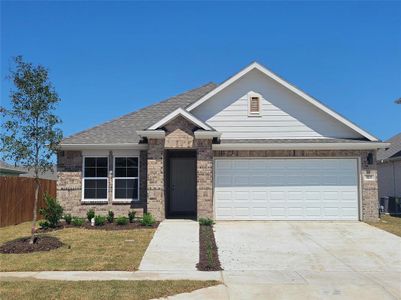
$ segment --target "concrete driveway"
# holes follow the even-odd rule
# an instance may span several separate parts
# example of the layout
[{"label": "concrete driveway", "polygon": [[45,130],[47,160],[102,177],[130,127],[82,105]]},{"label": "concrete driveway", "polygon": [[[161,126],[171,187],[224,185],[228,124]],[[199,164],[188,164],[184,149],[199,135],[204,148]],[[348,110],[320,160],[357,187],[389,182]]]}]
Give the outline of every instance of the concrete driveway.
[{"label": "concrete driveway", "polygon": [[221,262],[224,269],[223,275],[230,299],[376,299],[401,299],[401,238],[361,222],[283,222],[218,222],[215,226],[215,234]]}]

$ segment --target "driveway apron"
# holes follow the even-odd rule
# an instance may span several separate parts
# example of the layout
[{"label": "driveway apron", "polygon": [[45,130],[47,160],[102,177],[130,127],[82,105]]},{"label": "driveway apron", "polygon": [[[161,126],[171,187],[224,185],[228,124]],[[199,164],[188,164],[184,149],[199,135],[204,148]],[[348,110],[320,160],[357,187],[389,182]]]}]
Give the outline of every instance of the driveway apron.
[{"label": "driveway apron", "polygon": [[376,299],[401,299],[401,238],[389,233],[360,222],[254,222],[218,222],[215,226],[215,235],[223,270],[223,279],[228,288],[230,299]]},{"label": "driveway apron", "polygon": [[199,258],[199,225],[196,221],[186,220],[164,220],[159,226],[142,259],[139,270],[144,271],[194,271]]}]

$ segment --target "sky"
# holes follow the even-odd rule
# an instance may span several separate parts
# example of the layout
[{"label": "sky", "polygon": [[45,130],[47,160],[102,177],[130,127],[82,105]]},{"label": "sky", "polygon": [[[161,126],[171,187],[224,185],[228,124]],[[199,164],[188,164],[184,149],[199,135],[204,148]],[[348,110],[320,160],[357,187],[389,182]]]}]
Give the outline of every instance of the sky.
[{"label": "sky", "polygon": [[257,61],[379,138],[385,140],[401,131],[401,105],[393,104],[401,95],[401,2],[326,1],[258,2],[167,2],[47,1],[39,2],[1,1],[1,106],[10,107],[9,95],[12,85],[5,78],[12,66],[12,58],[20,54],[28,61],[46,66],[50,72],[50,78],[62,100],[56,112],[64,122],[61,126],[65,137],[209,82],[221,83],[252,62]]}]

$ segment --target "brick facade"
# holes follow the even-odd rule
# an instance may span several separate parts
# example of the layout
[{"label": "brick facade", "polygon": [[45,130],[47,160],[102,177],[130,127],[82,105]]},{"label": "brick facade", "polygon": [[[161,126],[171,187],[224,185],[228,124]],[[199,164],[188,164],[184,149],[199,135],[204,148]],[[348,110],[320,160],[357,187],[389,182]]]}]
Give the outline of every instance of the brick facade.
[{"label": "brick facade", "polygon": [[[378,217],[378,193],[377,176],[376,151],[342,150],[265,150],[248,150],[250,151],[241,150],[237,151],[214,151],[213,154],[215,158],[220,157],[324,157],[359,157],[360,159],[361,194],[362,202],[362,220],[367,221],[377,221]],[[368,164],[368,153],[372,153],[373,157],[373,161],[371,165]],[[372,177],[370,179],[366,179],[367,175]]]},{"label": "brick facade", "polygon": [[[109,210],[113,210],[116,216],[128,215],[128,211],[133,210],[137,211],[137,215],[141,216],[146,209],[147,189],[147,151],[140,151],[140,166],[139,201],[128,203],[112,203],[113,180],[109,174],[109,191],[107,203],[82,203],[82,155],[81,151],[59,151],[57,158],[58,159],[57,170],[57,198],[63,207],[65,213],[69,213],[75,216],[85,217],[88,209],[93,208],[96,214],[106,215]],[[109,167],[112,171],[112,157],[110,154],[109,159]]]},{"label": "brick facade", "polygon": [[165,175],[164,175],[166,163],[165,158],[165,150],[195,150],[197,153],[197,211],[198,217],[213,217],[213,205],[212,201],[213,193],[213,162],[212,139],[204,139],[198,140],[194,138],[194,131],[198,128],[193,124],[179,115],[165,126],[166,135],[164,139],[148,139],[148,172],[149,176],[148,181],[148,211],[154,215],[157,220],[163,220],[165,217]]}]

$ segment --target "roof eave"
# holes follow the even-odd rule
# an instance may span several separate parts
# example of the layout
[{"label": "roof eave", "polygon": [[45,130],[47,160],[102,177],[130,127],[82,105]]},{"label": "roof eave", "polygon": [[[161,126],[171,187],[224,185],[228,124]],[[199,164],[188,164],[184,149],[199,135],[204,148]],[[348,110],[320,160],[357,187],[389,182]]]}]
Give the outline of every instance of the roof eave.
[{"label": "roof eave", "polygon": [[104,149],[128,149],[141,150],[145,150],[148,148],[148,144],[130,143],[115,143],[111,144],[60,144],[59,146],[59,150],[85,150]]},{"label": "roof eave", "polygon": [[238,143],[216,144],[212,146],[213,150],[375,150],[388,147],[390,143],[372,142],[362,142],[360,143]]}]

